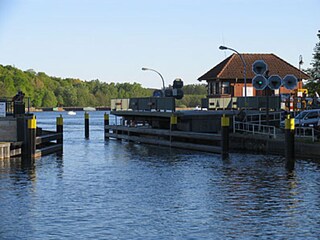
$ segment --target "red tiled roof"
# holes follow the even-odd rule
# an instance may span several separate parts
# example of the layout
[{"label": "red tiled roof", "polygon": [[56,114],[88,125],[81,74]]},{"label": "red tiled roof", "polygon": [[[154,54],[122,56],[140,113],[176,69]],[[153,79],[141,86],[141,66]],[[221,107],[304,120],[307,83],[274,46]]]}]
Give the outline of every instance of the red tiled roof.
[{"label": "red tiled roof", "polygon": [[[291,74],[295,75],[299,79],[310,79],[310,77],[302,71],[275,55],[273,54],[241,54],[246,64],[246,78],[250,79],[254,78],[255,74],[252,70],[252,64],[257,60],[261,60],[265,61],[268,66],[269,72],[269,76],[274,75],[279,75],[282,79],[286,74]],[[230,56],[221,62],[206,73],[197,79],[200,81],[203,80],[228,79],[244,79],[244,67],[242,62],[239,56],[235,53]]]}]

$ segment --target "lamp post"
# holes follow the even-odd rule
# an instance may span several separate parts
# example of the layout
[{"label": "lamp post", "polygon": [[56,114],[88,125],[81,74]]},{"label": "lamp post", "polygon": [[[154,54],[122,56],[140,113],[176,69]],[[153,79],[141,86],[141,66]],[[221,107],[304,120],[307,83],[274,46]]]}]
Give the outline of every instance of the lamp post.
[{"label": "lamp post", "polygon": [[147,71],[147,70],[155,72],[160,76],[162,80],[163,88],[162,90],[164,91],[165,89],[165,84],[163,76],[157,71],[153,69],[144,67],[142,69],[143,71]]},{"label": "lamp post", "polygon": [[244,80],[245,96],[244,94],[245,100],[245,113],[247,113],[247,91],[246,74],[246,65],[245,61],[243,57],[239,52],[234,49],[224,46],[220,46],[219,49],[222,50],[230,50],[236,53],[240,58],[243,64],[244,70],[243,72],[244,76]]}]

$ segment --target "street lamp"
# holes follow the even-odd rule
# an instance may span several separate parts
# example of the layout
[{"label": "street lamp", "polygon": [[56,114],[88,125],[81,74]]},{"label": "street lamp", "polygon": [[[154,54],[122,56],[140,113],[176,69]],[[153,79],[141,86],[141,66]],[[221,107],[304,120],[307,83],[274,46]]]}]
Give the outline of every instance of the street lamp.
[{"label": "street lamp", "polygon": [[163,92],[165,89],[165,84],[163,76],[157,71],[156,70],[144,67],[143,66],[142,70],[145,71],[147,70],[155,72],[161,77],[163,86]]},{"label": "street lamp", "polygon": [[245,95],[245,113],[247,113],[247,91],[246,74],[246,65],[245,60],[244,60],[242,55],[237,51],[234,49],[224,46],[220,46],[219,49],[222,50],[230,50],[236,53],[240,58],[243,64],[244,70],[244,79]]}]

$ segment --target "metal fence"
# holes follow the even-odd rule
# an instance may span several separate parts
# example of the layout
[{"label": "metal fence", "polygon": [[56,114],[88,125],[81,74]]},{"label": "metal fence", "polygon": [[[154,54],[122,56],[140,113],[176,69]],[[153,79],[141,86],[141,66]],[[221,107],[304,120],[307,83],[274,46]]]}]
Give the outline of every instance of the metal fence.
[{"label": "metal fence", "polygon": [[6,97],[2,97],[1,99],[0,97],[1,109],[1,115],[2,117],[11,115],[15,116],[19,114],[24,114],[26,111],[26,109],[29,114],[30,110],[30,98],[24,98],[23,101],[15,101],[11,98]]},{"label": "metal fence", "polygon": [[257,134],[263,135],[267,135],[271,137],[276,138],[276,128],[273,126],[258,124],[247,122],[234,121],[236,120],[234,118],[233,125],[233,132],[246,132],[254,135]]}]

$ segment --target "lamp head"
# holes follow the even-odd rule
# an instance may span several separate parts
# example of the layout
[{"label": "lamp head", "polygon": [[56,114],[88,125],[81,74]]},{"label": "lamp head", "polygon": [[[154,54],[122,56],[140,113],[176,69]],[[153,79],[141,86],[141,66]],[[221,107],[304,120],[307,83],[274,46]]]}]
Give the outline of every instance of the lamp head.
[{"label": "lamp head", "polygon": [[143,72],[144,71],[149,69],[145,67],[142,67]]},{"label": "lamp head", "polygon": [[222,50],[226,50],[229,49],[225,46],[220,46],[219,49]]}]

